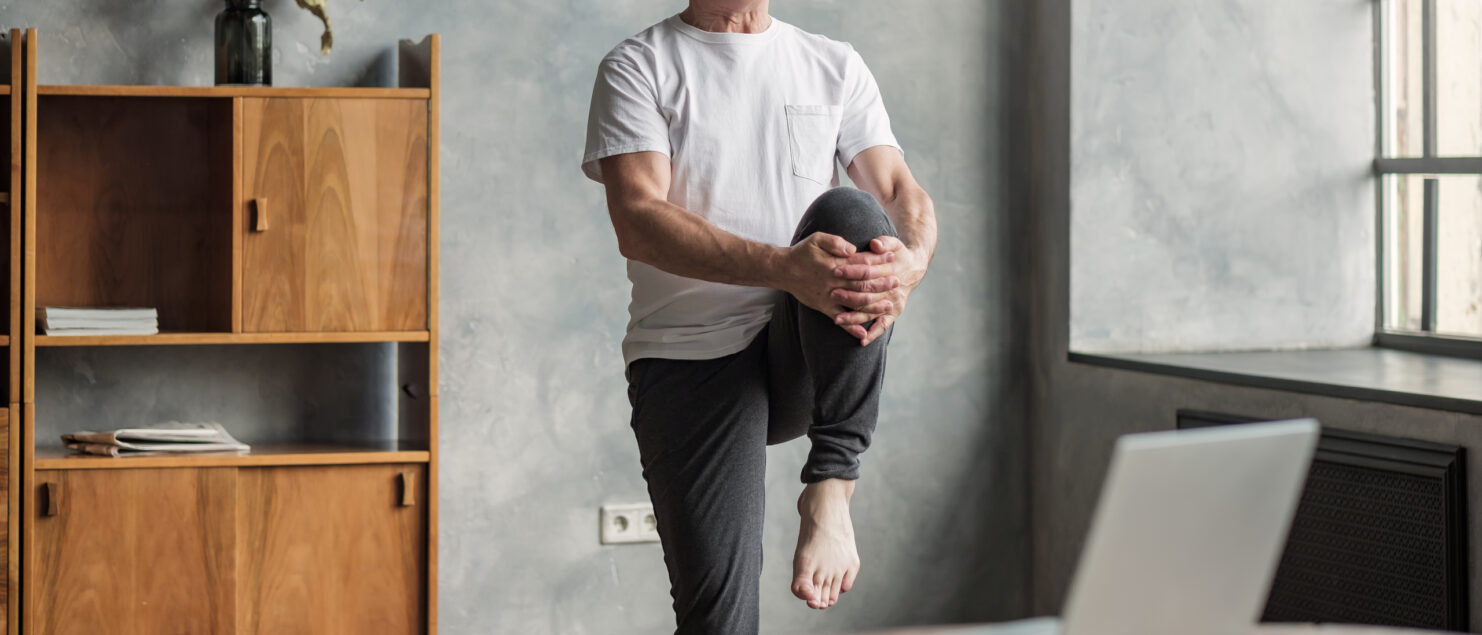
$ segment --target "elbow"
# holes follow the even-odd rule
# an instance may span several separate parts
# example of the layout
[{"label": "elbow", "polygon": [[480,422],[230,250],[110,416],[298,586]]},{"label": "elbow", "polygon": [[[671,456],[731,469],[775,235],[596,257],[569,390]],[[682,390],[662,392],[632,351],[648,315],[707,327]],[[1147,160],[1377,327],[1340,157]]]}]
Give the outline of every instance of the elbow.
[{"label": "elbow", "polygon": [[613,214],[613,223],[617,240],[619,253],[625,258],[631,260],[643,261],[645,253],[643,242],[638,235],[638,232],[627,223],[623,221],[619,215]]},{"label": "elbow", "polygon": [[618,238],[618,248],[620,255],[629,260],[641,260],[640,250],[633,240],[629,239],[625,240],[620,232]]}]

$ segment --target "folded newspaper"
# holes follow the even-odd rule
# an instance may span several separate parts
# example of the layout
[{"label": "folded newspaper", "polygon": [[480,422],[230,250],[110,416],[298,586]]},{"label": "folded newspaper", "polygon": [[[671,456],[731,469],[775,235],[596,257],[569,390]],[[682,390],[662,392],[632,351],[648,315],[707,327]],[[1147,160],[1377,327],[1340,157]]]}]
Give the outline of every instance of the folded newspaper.
[{"label": "folded newspaper", "polygon": [[101,432],[84,431],[61,435],[66,447],[83,453],[110,456],[131,456],[148,454],[233,451],[244,452],[250,450],[249,446],[235,439],[217,422],[192,423],[171,422],[156,425]]}]

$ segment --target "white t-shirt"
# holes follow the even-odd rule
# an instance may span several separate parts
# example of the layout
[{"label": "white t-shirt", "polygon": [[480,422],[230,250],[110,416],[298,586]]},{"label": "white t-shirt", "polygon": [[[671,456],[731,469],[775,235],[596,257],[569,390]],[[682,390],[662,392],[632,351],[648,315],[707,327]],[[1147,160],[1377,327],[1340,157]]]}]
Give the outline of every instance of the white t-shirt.
[{"label": "white t-shirt", "polygon": [[[669,156],[672,176],[667,200],[697,214],[723,230],[749,240],[780,246],[788,245],[802,214],[817,196],[838,183],[835,159],[847,166],[860,151],[879,145],[898,147],[873,76],[850,45],[809,33],[774,18],[766,31],[752,34],[708,32],[694,27],[674,16],[620,43],[601,61],[592,97],[583,167],[585,175],[601,183],[599,158],[650,150]],[[781,292],[768,288],[718,284],[669,274],[647,264],[628,260],[628,276],[633,285],[629,324],[623,346],[625,364],[641,358],[710,359],[741,351],[768,322]]]}]

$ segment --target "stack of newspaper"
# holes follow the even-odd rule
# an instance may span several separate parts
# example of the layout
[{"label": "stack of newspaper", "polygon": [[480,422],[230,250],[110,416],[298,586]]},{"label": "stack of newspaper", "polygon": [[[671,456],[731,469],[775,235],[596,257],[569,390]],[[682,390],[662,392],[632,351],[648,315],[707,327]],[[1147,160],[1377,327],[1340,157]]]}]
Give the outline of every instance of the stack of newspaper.
[{"label": "stack of newspaper", "polygon": [[157,425],[100,432],[84,431],[62,435],[62,440],[68,448],[88,454],[111,456],[131,456],[170,453],[215,452],[231,451],[244,452],[250,450],[249,446],[235,439],[218,422],[192,423],[170,422]]},{"label": "stack of newspaper", "polygon": [[37,309],[40,330],[48,335],[150,335],[158,333],[157,309],[153,308],[81,308],[48,306]]}]

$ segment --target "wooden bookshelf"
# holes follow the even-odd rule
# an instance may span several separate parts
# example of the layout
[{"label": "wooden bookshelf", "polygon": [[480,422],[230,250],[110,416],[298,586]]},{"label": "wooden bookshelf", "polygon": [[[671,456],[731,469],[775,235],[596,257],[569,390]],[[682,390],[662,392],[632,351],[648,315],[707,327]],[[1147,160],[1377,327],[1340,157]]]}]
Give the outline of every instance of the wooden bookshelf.
[{"label": "wooden bookshelf", "polygon": [[[271,332],[259,333],[163,332],[153,335],[36,335],[34,340],[37,347],[198,345],[238,344],[362,343],[383,342],[427,342],[430,336],[428,331],[373,331],[353,332]],[[0,346],[5,345],[5,339],[0,338]]]},{"label": "wooden bookshelf", "polygon": [[302,443],[294,444],[268,444],[254,445],[249,453],[206,453],[183,455],[157,455],[122,457],[112,457],[81,455],[61,447],[41,447],[36,450],[36,470],[157,468],[174,467],[222,467],[373,464],[392,463],[428,463],[430,454],[424,447],[418,448],[414,443],[383,443],[353,444]]},{"label": "wooden bookshelf", "polygon": [[[0,342],[11,358],[11,409],[0,409],[8,450],[9,633],[136,632],[269,633],[297,631],[394,634],[437,633],[437,396],[439,37],[398,45],[398,87],[307,87],[40,85],[36,82],[36,32],[14,35],[9,136],[13,156],[11,186],[0,188],[0,213],[12,210],[0,262],[10,262],[11,321]],[[253,447],[246,453],[96,457],[61,449],[56,435],[80,419],[129,407],[110,391],[75,390],[70,375],[37,371],[38,348],[47,364],[77,353],[131,366],[135,355],[192,360],[193,346],[388,344],[363,384],[347,396],[388,407],[391,428],[348,432],[333,423],[359,411],[318,413],[260,428],[274,443],[231,430]],[[161,332],[154,335],[47,335],[40,332],[37,307],[155,307]],[[51,401],[60,389],[84,401],[76,418]],[[63,351],[61,347],[178,347],[166,351]],[[165,361],[149,367],[167,381],[174,366]],[[236,355],[241,349],[202,349],[202,355]],[[241,421],[245,413],[221,412],[218,421]],[[86,420],[80,427],[111,429],[109,422]],[[397,441],[353,438],[355,434],[397,437]],[[310,390],[290,381],[273,390]]]},{"label": "wooden bookshelf", "polygon": [[40,85],[37,94],[44,96],[186,97],[203,98],[260,97],[283,97],[348,99],[361,98],[427,100],[430,96],[429,88],[344,87],[280,87],[242,86],[151,86],[129,85]]}]

